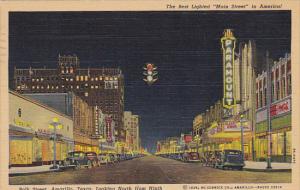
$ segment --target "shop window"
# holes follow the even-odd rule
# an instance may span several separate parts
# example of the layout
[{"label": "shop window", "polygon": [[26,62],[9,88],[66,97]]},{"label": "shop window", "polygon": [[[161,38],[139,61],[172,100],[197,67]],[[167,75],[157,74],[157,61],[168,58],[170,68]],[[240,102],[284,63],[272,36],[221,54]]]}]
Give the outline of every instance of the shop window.
[{"label": "shop window", "polygon": [[292,145],[291,147],[292,143],[292,139],[290,138],[292,138],[291,131],[287,131],[289,132],[286,132],[286,155],[291,155],[292,151]]}]

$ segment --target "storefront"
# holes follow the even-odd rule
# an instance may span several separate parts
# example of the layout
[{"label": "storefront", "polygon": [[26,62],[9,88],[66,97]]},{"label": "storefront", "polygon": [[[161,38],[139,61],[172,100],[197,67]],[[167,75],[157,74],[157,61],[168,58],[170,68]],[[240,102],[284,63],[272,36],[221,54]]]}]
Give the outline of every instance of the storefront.
[{"label": "storefront", "polygon": [[[282,100],[274,103],[271,107],[271,134],[272,132],[271,139],[271,155],[272,161],[279,162],[291,162],[291,149],[292,151],[291,144],[292,140],[291,139],[292,134],[291,133],[291,114],[290,97]],[[268,149],[268,138],[267,134],[268,130],[267,115],[267,110],[268,109],[264,108],[257,111],[256,116],[257,120],[256,127],[255,145],[256,159],[258,161],[265,161],[267,157]]]},{"label": "storefront", "polygon": [[[200,146],[204,147],[199,149],[202,151],[210,151],[230,149],[241,150],[241,126],[240,122],[232,119],[228,119],[228,120],[223,121],[220,123],[214,122],[207,130],[207,135],[204,139],[205,144]],[[250,123],[247,122],[243,123],[243,136],[244,156],[245,160],[251,160],[252,156],[252,141],[251,128]]]},{"label": "storefront", "polygon": [[9,97],[10,114],[9,115],[10,119],[9,130],[9,148],[10,156],[9,161],[11,166],[20,166],[35,165],[50,164],[53,160],[53,129],[49,128],[50,123],[52,122],[53,118],[57,118],[62,127],[63,128],[57,130],[56,153],[56,160],[64,160],[68,152],[73,150],[73,124],[72,119],[46,106],[13,92],[10,92]]}]

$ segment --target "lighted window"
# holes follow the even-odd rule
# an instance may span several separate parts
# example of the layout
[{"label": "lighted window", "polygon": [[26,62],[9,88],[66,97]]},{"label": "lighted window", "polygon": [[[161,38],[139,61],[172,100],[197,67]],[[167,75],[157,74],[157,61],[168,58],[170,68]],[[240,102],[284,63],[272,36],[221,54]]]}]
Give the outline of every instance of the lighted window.
[{"label": "lighted window", "polygon": [[41,78],[41,82],[42,81],[45,79]]},{"label": "lighted window", "polygon": [[107,77],[105,77],[105,80],[109,80],[109,78]]},{"label": "lighted window", "polygon": [[83,81],[84,80],[84,76],[80,76],[80,81]]},{"label": "lighted window", "polygon": [[40,88],[38,84],[37,89],[39,89]]},{"label": "lighted window", "polygon": [[17,85],[17,89],[20,89],[22,87],[18,86]]},{"label": "lighted window", "polygon": [[63,88],[66,86],[62,85],[62,89]]},{"label": "lighted window", "polygon": [[77,84],[76,88],[79,89],[79,86]]},{"label": "lighted window", "polygon": [[35,89],[35,86],[32,86],[32,89]]},{"label": "lighted window", "polygon": [[73,78],[70,78],[70,81],[73,81]]},{"label": "lighted window", "polygon": [[94,86],[92,84],[91,89],[94,89]]},{"label": "lighted window", "polygon": [[103,80],[102,76],[101,78],[100,76],[99,80]]},{"label": "lighted window", "polygon": [[37,77],[36,81],[39,82],[39,79]]},{"label": "lighted window", "polygon": [[79,81],[79,76],[76,76],[76,81]]},{"label": "lighted window", "polygon": [[98,77],[95,77],[95,81],[98,81]]},{"label": "lighted window", "polygon": [[41,89],[44,89],[44,86],[41,86]]},{"label": "lighted window", "polygon": [[92,76],[91,81],[94,81],[94,78]]},{"label": "lighted window", "polygon": [[49,89],[49,85],[47,85],[47,89]]},{"label": "lighted window", "polygon": [[58,87],[60,86],[56,86],[56,89],[60,88]]},{"label": "lighted window", "polygon": [[66,78],[66,81],[69,81],[69,78]]},{"label": "lighted window", "polygon": [[118,78],[116,77],[114,77],[114,80],[118,80]]},{"label": "lighted window", "polygon": [[98,89],[98,85],[96,85],[95,88]]},{"label": "lighted window", "polygon": [[88,86],[87,82],[86,84],[85,82],[85,86]]},{"label": "lighted window", "polygon": [[113,77],[110,77],[109,80],[113,80]]},{"label": "lighted window", "polygon": [[32,78],[32,82],[36,81],[34,80],[36,79]]},{"label": "lighted window", "polygon": [[70,88],[73,89],[73,86],[71,84]]},{"label": "lighted window", "polygon": [[51,86],[51,89],[54,89],[54,86]]},{"label": "lighted window", "polygon": [[85,92],[85,96],[87,97],[88,96],[88,92]]},{"label": "lighted window", "polygon": [[85,81],[88,81],[88,76],[85,76]]}]

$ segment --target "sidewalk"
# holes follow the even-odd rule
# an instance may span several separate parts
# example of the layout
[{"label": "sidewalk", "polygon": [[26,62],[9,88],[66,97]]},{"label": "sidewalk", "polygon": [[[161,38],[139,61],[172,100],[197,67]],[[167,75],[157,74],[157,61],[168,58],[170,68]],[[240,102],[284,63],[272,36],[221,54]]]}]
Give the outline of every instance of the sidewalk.
[{"label": "sidewalk", "polygon": [[291,171],[292,165],[291,167],[291,163],[285,163],[271,162],[271,165],[272,169],[268,170],[266,168],[267,166],[267,162],[259,162],[249,161],[245,161],[245,163],[244,170],[249,171],[254,171],[269,172],[286,171]]},{"label": "sidewalk", "polygon": [[13,176],[28,175],[33,174],[44,173],[58,171],[57,169],[51,169],[49,168],[53,166],[51,165],[41,165],[43,166],[38,166],[22,167],[11,167],[9,170],[9,175],[10,177]]}]

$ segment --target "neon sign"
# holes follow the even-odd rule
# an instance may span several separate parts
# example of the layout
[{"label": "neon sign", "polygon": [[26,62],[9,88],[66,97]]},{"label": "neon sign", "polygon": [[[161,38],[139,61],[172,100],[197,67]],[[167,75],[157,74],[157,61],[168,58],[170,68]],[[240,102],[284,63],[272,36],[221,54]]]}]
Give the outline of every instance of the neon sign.
[{"label": "neon sign", "polygon": [[227,108],[228,109],[232,108],[235,104],[234,93],[234,56],[235,44],[236,40],[231,30],[227,28],[224,32],[224,36],[221,39],[222,46],[223,52],[223,61],[224,65],[223,70],[223,87],[224,91],[223,98],[223,107]]}]

